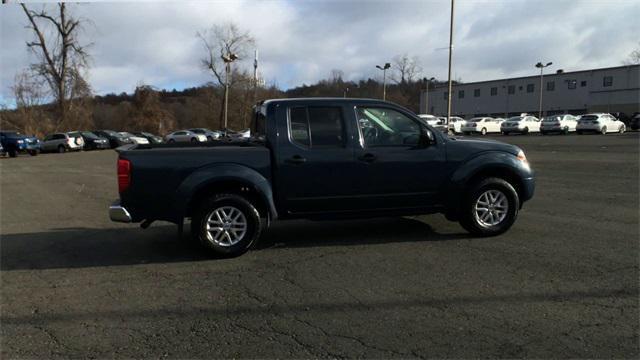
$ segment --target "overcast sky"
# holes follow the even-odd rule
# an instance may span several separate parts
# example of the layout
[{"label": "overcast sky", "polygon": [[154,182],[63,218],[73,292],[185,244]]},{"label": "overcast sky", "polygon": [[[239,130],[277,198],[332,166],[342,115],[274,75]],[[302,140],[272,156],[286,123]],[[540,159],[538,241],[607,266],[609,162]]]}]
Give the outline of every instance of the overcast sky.
[{"label": "overcast sky", "polygon": [[[131,92],[140,82],[167,89],[198,86],[212,79],[198,64],[204,50],[194,34],[215,24],[231,21],[253,34],[260,56],[260,69],[268,83],[274,83],[284,89],[327,78],[332,68],[342,70],[347,80],[381,76],[374,66],[391,60],[394,55],[406,53],[420,58],[425,76],[446,79],[450,0],[430,1],[289,1],[167,1],[123,2],[117,1],[74,4],[69,7],[75,15],[92,20],[85,30],[83,42],[91,42],[92,66],[89,75],[90,83],[97,94]],[[454,77],[466,82],[536,74],[534,64],[539,61],[553,61],[551,72],[561,68],[567,71],[621,65],[630,52],[639,46],[640,0],[567,1],[559,0],[457,0],[456,5],[454,39]],[[16,74],[33,60],[24,43],[33,36],[25,27],[27,20],[18,4],[0,5],[0,103],[13,104],[10,87]],[[39,11],[44,5],[40,2],[30,2],[29,7]],[[251,67],[251,58],[241,66]]]}]

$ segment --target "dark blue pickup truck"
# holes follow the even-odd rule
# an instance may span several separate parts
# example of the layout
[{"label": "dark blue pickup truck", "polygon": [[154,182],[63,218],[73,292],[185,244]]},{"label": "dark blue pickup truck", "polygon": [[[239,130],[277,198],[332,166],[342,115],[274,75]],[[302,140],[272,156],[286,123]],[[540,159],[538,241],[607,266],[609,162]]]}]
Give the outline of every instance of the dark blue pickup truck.
[{"label": "dark blue pickup truck", "polygon": [[512,226],[523,203],[534,195],[534,177],[523,151],[515,146],[494,141],[464,139],[447,136],[423,123],[412,112],[389,102],[363,99],[312,98],[267,100],[256,105],[251,140],[243,142],[216,142],[189,144],[127,145],[119,148],[118,175],[120,199],[110,207],[110,219],[121,222],[143,222],[143,228],[155,220],[173,221],[181,227],[185,218],[191,218],[193,236],[216,254],[237,255],[246,251],[257,241],[264,226],[277,219],[330,219],[412,215],[442,213],[451,221],[459,221],[466,230],[481,237],[501,234]]},{"label": "dark blue pickup truck", "polygon": [[16,131],[0,131],[0,143],[4,151],[8,153],[10,157],[16,157],[19,152],[26,152],[32,156],[36,156],[40,151],[40,142],[37,137],[32,136],[32,137],[24,135]]}]

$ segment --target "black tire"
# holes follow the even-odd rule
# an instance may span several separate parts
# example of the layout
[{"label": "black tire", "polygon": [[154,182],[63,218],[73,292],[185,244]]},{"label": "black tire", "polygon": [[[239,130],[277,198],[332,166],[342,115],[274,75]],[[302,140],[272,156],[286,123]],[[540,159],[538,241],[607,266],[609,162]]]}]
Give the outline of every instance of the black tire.
[{"label": "black tire", "polygon": [[529,131],[528,127],[525,127],[524,131],[523,129],[523,134],[525,134],[525,135],[529,133]]},{"label": "black tire", "polygon": [[8,149],[8,151],[9,157],[13,158],[17,157],[17,150],[15,148],[12,148]]},{"label": "black tire", "polygon": [[[479,236],[493,236],[501,234],[505,232],[512,226],[516,219],[520,205],[520,201],[517,193],[512,185],[506,181],[500,178],[487,178],[476,183],[464,198],[460,212],[460,223],[469,233]],[[489,226],[481,222],[476,215],[475,208],[476,203],[481,196],[489,190],[496,190],[504,195],[507,201],[508,205],[505,217],[497,224]]]},{"label": "black tire", "polygon": [[36,156],[40,153],[39,152],[38,150],[30,150],[29,149],[28,154],[32,156]]},{"label": "black tire", "polygon": [[576,132],[578,135],[582,135],[583,133],[584,132],[580,130],[576,130]]},{"label": "black tire", "polygon": [[541,135],[545,135],[548,133],[545,131],[540,131]]},{"label": "black tire", "polygon": [[486,128],[482,128],[480,133],[482,134],[480,135],[484,135],[483,136],[487,134],[487,130]]},{"label": "black tire", "polygon": [[509,134],[509,132],[504,131],[501,133],[505,136],[508,136]]},{"label": "black tire", "polygon": [[170,143],[175,143],[175,140],[173,139],[171,139],[167,142]]},{"label": "black tire", "polygon": [[[204,201],[195,212],[192,218],[192,235],[194,239],[217,256],[230,257],[238,256],[249,250],[257,241],[260,236],[262,225],[260,214],[252,203],[242,196],[234,194],[217,194]],[[246,232],[238,242],[233,245],[222,245],[213,241],[208,235],[206,227],[206,219],[217,209],[222,207],[232,207],[240,211],[244,216],[247,222]]]},{"label": "black tire", "polygon": [[211,141],[215,140],[211,137],[213,136],[207,136],[207,141],[211,142]]},{"label": "black tire", "polygon": [[603,126],[601,130],[601,134],[604,135],[608,134],[607,133],[607,127],[605,126]]},{"label": "black tire", "polygon": [[619,133],[622,134],[624,133],[626,129],[625,125],[621,125],[619,128]]},{"label": "black tire", "polygon": [[191,138],[190,142],[191,141],[193,143],[197,142],[198,140],[195,138]]},{"label": "black tire", "polygon": [[65,146],[61,145],[59,145],[57,149],[58,153],[65,153],[67,150]]},{"label": "black tire", "polygon": [[567,127],[565,127],[562,132],[563,135],[568,135],[569,133],[569,128]]}]

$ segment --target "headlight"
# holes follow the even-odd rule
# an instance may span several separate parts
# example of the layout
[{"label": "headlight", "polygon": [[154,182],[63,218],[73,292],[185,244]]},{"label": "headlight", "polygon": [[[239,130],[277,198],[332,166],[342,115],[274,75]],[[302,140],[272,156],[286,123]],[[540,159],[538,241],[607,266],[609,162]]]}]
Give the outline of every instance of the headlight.
[{"label": "headlight", "polygon": [[517,155],[516,158],[526,166],[528,167],[529,165],[528,161],[523,151],[521,150],[520,150]]},{"label": "headlight", "polygon": [[20,144],[24,143],[24,140],[17,140],[17,143]]}]

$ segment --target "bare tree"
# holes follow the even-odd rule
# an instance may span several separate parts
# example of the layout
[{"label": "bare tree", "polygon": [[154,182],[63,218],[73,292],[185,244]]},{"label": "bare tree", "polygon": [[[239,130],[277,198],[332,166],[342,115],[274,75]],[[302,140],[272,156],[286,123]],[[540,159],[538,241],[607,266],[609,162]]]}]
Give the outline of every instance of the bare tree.
[{"label": "bare tree", "polygon": [[341,70],[337,69],[332,69],[330,73],[330,82],[333,84],[335,84],[343,82],[344,74],[345,73]]},{"label": "bare tree", "polygon": [[[246,81],[247,76],[239,76],[244,73],[237,70],[230,71],[230,75],[227,80],[225,64],[223,58],[233,53],[239,62],[245,59],[249,50],[255,43],[255,41],[248,31],[241,30],[238,26],[233,23],[227,23],[223,25],[214,25],[209,29],[197,33],[196,36],[201,40],[206,51],[206,55],[201,60],[201,64],[206,71],[210,71],[215,81],[219,87],[224,87],[228,80],[230,89],[239,82]],[[224,106],[220,106],[220,120],[222,121]],[[225,101],[221,95],[221,104]]]},{"label": "bare tree", "polygon": [[623,62],[626,65],[635,65],[640,64],[640,41],[638,44],[638,48],[633,50],[628,56],[628,59]]},{"label": "bare tree", "polygon": [[393,66],[394,72],[391,78],[398,83],[404,84],[406,82],[412,82],[419,76],[422,71],[422,68],[419,64],[419,58],[415,56],[410,58],[409,55],[405,53],[406,54],[395,56],[393,59]]},{"label": "bare tree", "polygon": [[86,94],[86,90],[90,89],[82,76],[83,70],[88,68],[89,56],[86,50],[87,46],[80,44],[79,36],[83,21],[70,14],[65,3],[58,3],[56,15],[51,15],[44,8],[38,12],[28,9],[23,3],[21,6],[29,21],[28,28],[32,30],[35,39],[26,43],[28,47],[36,56],[38,61],[31,65],[31,70],[45,80],[55,101],[58,114],[56,125],[58,127],[67,120],[70,102],[75,97]]}]

